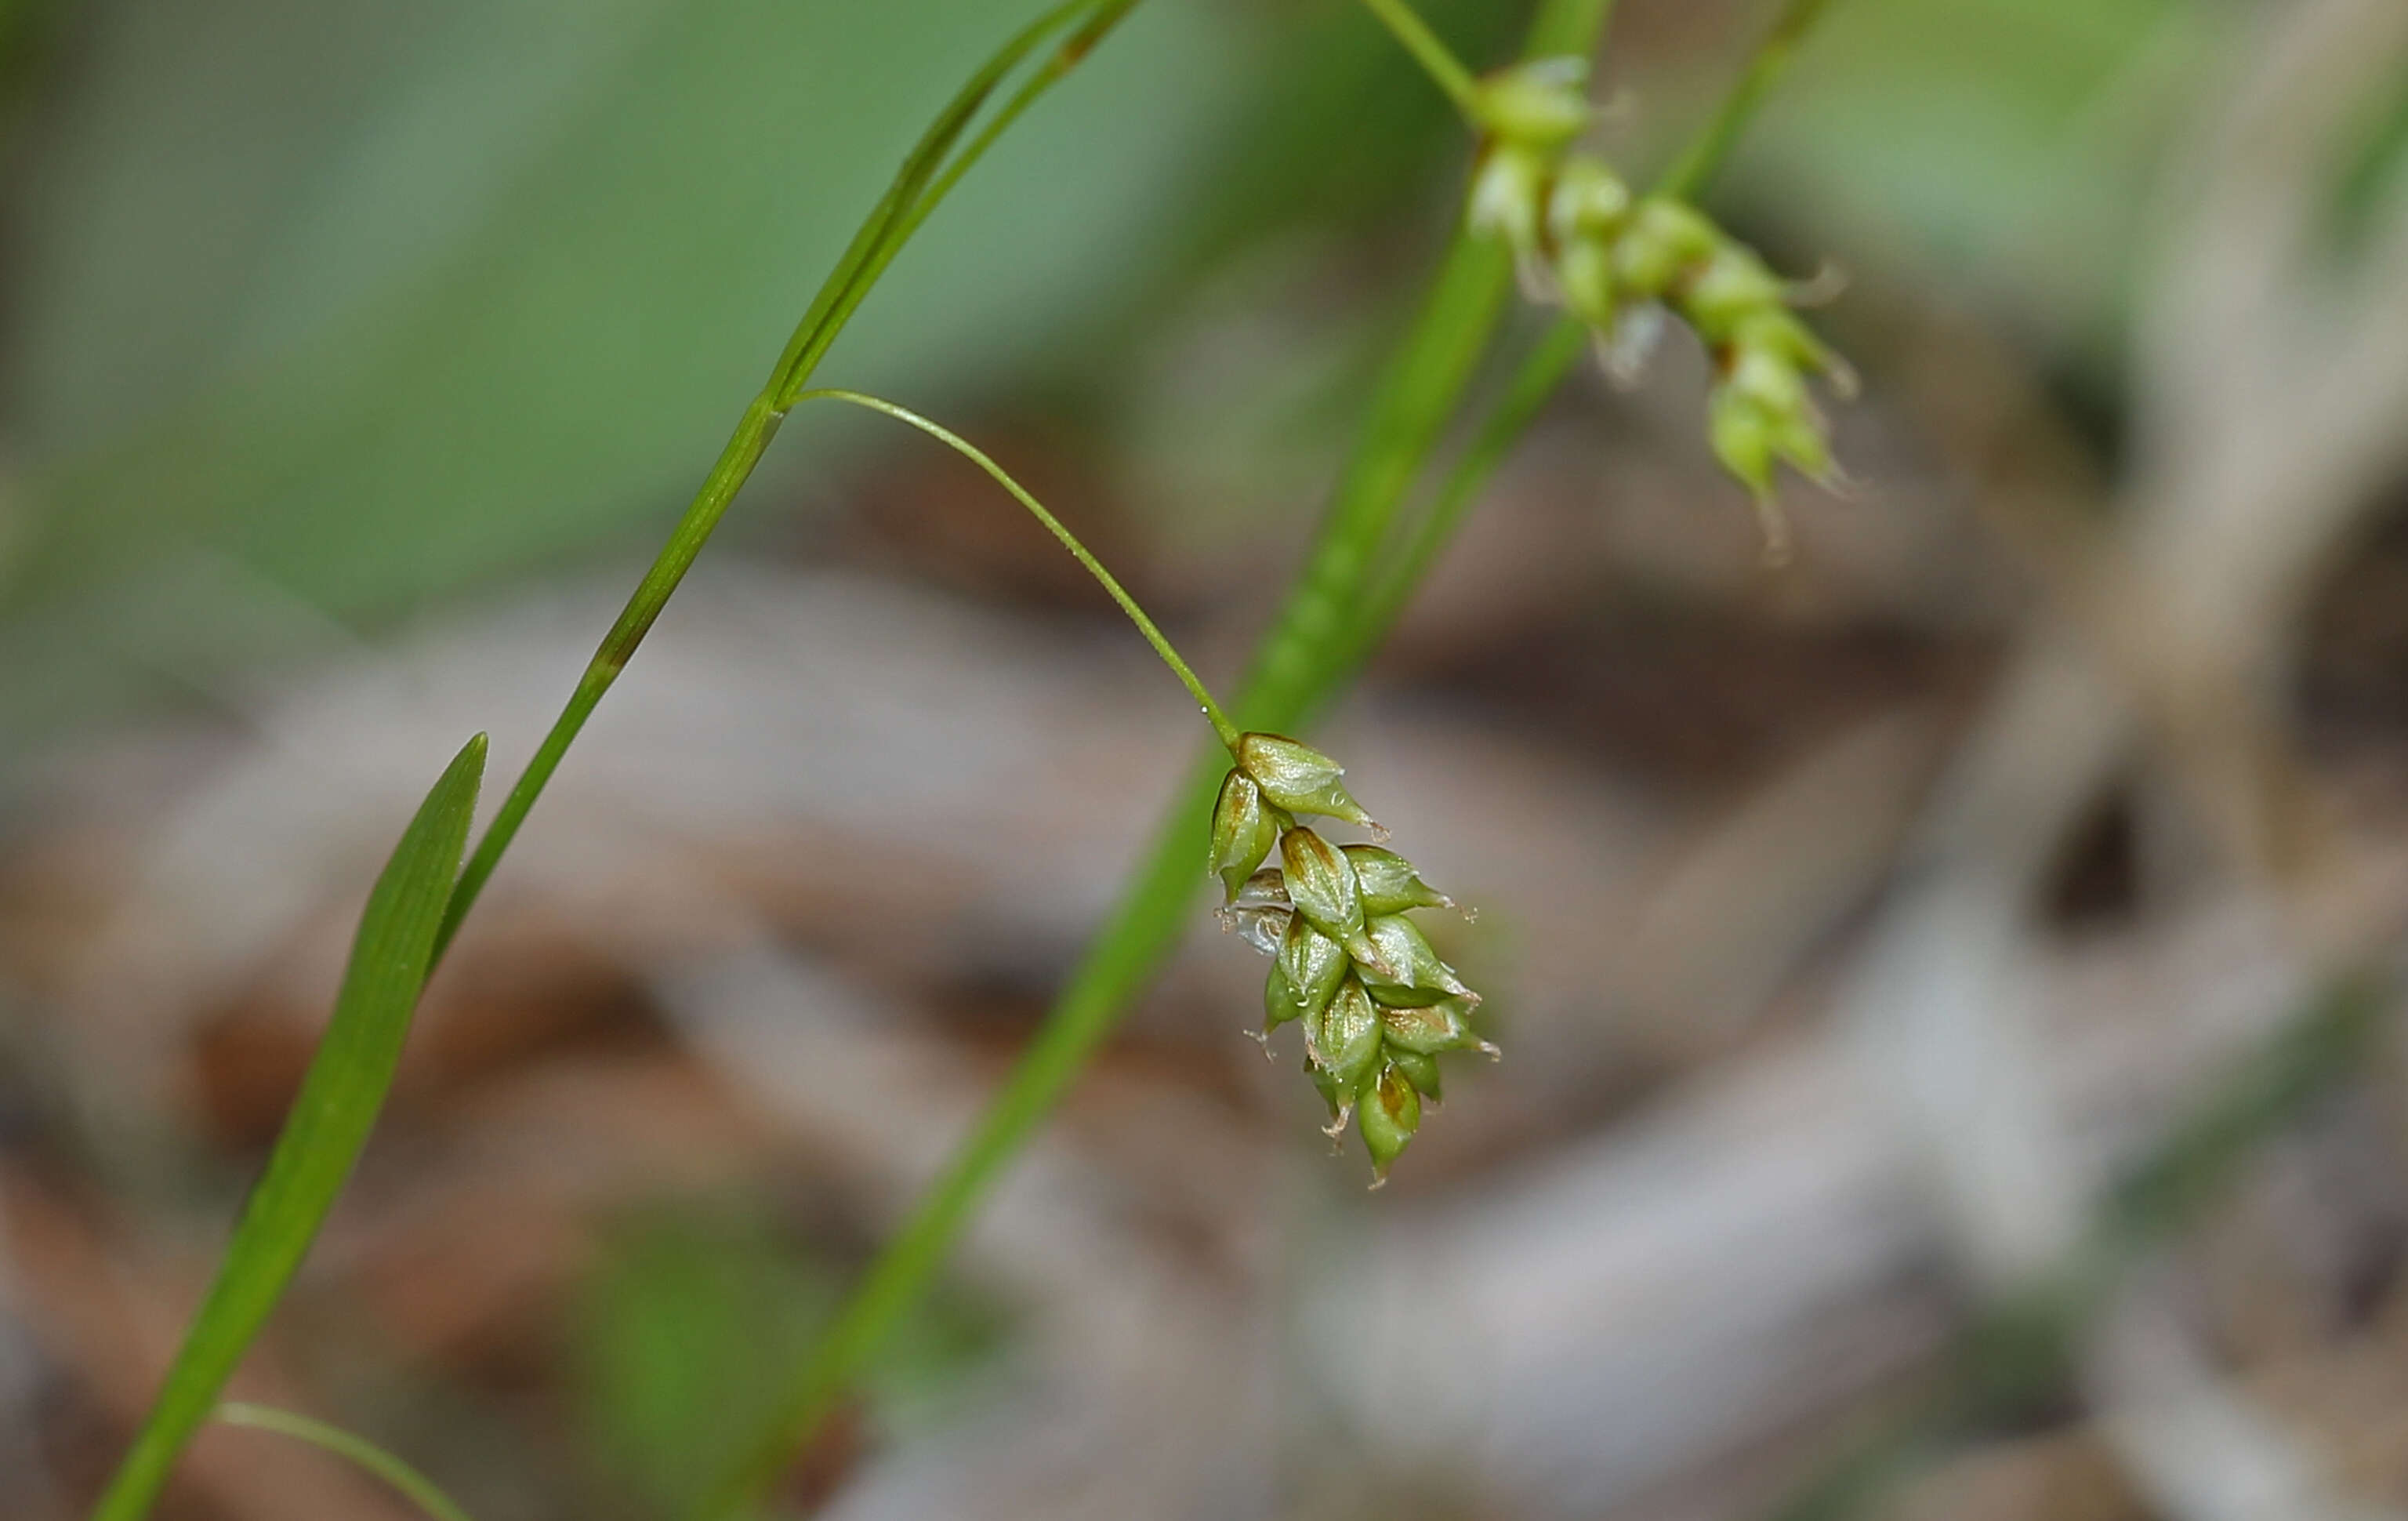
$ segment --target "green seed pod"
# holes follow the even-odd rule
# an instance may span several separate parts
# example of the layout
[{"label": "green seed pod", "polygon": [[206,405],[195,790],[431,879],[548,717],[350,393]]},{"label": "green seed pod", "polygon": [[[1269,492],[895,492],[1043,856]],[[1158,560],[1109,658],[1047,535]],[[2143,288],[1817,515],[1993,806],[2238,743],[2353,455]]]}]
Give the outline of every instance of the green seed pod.
[{"label": "green seed pod", "polygon": [[1473,118],[1498,141],[1552,154],[1570,143],[1588,123],[1592,115],[1584,89],[1588,72],[1588,61],[1575,55],[1534,60],[1492,73],[1479,83],[1470,109]]},{"label": "green seed pod", "polygon": [[1354,1092],[1376,1064],[1383,1045],[1383,1028],[1377,1009],[1356,979],[1347,976],[1318,1022],[1307,1024],[1309,1052],[1315,1062],[1332,1076],[1345,1092]]},{"label": "green seed pod", "polygon": [[1446,997],[1464,997],[1476,1004],[1480,999],[1439,956],[1417,927],[1402,914],[1384,914],[1368,919],[1365,934],[1379,953],[1377,960],[1362,966],[1364,980],[1383,1002],[1399,1006],[1426,1004]]},{"label": "green seed pod", "polygon": [[1684,203],[1652,196],[1641,202],[1619,246],[1621,282],[1641,296],[1651,298],[1667,294],[1686,271],[1713,256],[1723,243],[1719,232],[1707,218]]},{"label": "green seed pod", "polygon": [[1267,1037],[1281,1025],[1302,1016],[1305,1012],[1279,962],[1275,960],[1267,975],[1264,993],[1264,1018],[1262,1032]]},{"label": "green seed pod", "polygon": [[1374,1165],[1375,1188],[1385,1182],[1390,1166],[1401,1155],[1421,1123],[1421,1098],[1407,1078],[1392,1065],[1383,1069],[1365,1092],[1356,1114],[1356,1123]]},{"label": "green seed pod", "polygon": [[1391,1043],[1386,1049],[1388,1064],[1412,1085],[1431,1109],[1442,1102],[1440,1065],[1435,1056],[1401,1050]]},{"label": "green seed pod", "polygon": [[1291,918],[1279,949],[1275,966],[1294,1004],[1296,1015],[1317,1019],[1327,1008],[1347,973],[1352,961],[1341,945],[1299,915]]},{"label": "green seed pod", "polygon": [[1598,334],[1612,334],[1618,313],[1615,260],[1610,245],[1599,240],[1584,238],[1558,245],[1555,266],[1555,282],[1567,311]]},{"label": "green seed pod", "polygon": [[1350,844],[1341,849],[1354,869],[1367,915],[1397,913],[1418,908],[1455,908],[1454,900],[1429,887],[1420,878],[1411,862],[1393,851],[1372,845]]},{"label": "green seed pod", "polygon": [[1240,737],[1238,753],[1240,768],[1257,786],[1266,804],[1287,812],[1328,815],[1357,825],[1377,829],[1376,824],[1342,786],[1343,770],[1329,756],[1292,739],[1276,735],[1254,733]]},{"label": "green seed pod", "polygon": [[1786,356],[1749,347],[1733,352],[1723,385],[1757,408],[1769,422],[1813,415],[1813,403],[1803,378]]},{"label": "green seed pod", "polygon": [[1296,911],[1326,934],[1343,943],[1350,943],[1365,935],[1366,916],[1354,870],[1345,854],[1312,830],[1301,826],[1285,831],[1279,843],[1287,888]]},{"label": "green seed pod", "polygon": [[1746,325],[1769,316],[1785,320],[1785,287],[1755,254],[1738,245],[1726,242],[1713,254],[1680,294],[1681,310],[1709,347],[1716,349],[1731,342]]},{"label": "green seed pod", "polygon": [[1390,1049],[1431,1057],[1445,1052],[1481,1048],[1484,1043],[1471,1028],[1469,1019],[1473,1004],[1463,997],[1450,997],[1426,1005],[1408,1007],[1382,1007],[1381,1013],[1385,1040]]},{"label": "green seed pod", "polygon": [[1234,902],[1246,881],[1265,860],[1277,839],[1278,826],[1255,781],[1243,770],[1231,770],[1222,785],[1211,820],[1210,873],[1220,876],[1225,884],[1227,902]]},{"label": "green seed pod", "polygon": [[1712,447],[1722,466],[1760,500],[1771,495],[1775,456],[1771,431],[1758,404],[1731,386],[1716,386],[1709,399],[1709,435]]},{"label": "green seed pod", "polygon": [[1548,199],[1548,226],[1551,237],[1561,247],[1583,241],[1607,245],[1627,226],[1634,203],[1628,186],[1602,161],[1590,155],[1577,154],[1568,157],[1558,170]]}]

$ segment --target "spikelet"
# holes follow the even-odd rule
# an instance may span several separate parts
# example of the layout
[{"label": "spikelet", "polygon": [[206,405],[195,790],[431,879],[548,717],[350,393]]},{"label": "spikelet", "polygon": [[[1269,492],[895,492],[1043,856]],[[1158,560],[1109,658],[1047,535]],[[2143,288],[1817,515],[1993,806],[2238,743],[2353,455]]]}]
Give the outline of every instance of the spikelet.
[{"label": "spikelet", "polygon": [[1472,230],[1498,238],[1512,250],[1526,295],[1562,308],[1590,329],[1609,374],[1621,384],[1633,380],[1668,310],[1695,329],[1713,358],[1716,378],[1708,404],[1708,438],[1722,466],[1749,492],[1764,529],[1766,559],[1778,563],[1788,555],[1788,530],[1773,497],[1777,471],[1784,464],[1829,488],[1840,484],[1825,417],[1811,395],[1809,381],[1820,378],[1843,396],[1854,389],[1851,372],[1792,312],[1811,292],[1777,278],[1757,256],[1691,205],[1664,196],[1638,197],[1606,162],[1572,147],[1592,115],[1584,96],[1585,70],[1576,60],[1548,59],[1501,71],[1484,80],[1470,113],[1483,136],[1466,216]]},{"label": "spikelet", "polygon": [[[1455,907],[1403,855],[1378,844],[1333,844],[1297,816],[1330,817],[1369,827],[1369,818],[1340,784],[1341,769],[1327,755],[1283,737],[1248,733],[1232,748],[1240,765],[1225,780],[1211,826],[1211,870],[1223,880],[1233,908],[1226,911],[1247,941],[1272,957],[1265,986],[1263,1037],[1292,1022],[1303,1028],[1307,1073],[1329,1108],[1333,1138],[1353,1123],[1372,1159],[1377,1187],[1440,1098],[1440,1055],[1466,1049],[1498,1055],[1470,1024],[1481,999],[1439,955],[1409,915],[1416,910]],[[1274,820],[1273,840],[1259,839],[1256,818]]]}]

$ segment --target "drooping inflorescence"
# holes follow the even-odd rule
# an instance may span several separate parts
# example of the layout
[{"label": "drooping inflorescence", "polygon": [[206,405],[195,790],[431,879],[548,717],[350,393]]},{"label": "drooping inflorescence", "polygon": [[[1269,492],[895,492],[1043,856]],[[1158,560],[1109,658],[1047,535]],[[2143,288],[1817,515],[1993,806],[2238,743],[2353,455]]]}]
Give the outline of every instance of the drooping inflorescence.
[{"label": "drooping inflorescence", "polygon": [[1819,376],[1845,395],[1855,384],[1848,368],[1793,311],[1811,288],[1779,280],[1757,255],[1685,201],[1663,194],[1637,195],[1604,160],[1573,148],[1589,117],[1584,60],[1554,57],[1508,68],[1481,81],[1471,111],[1484,138],[1466,214],[1474,228],[1502,239],[1512,250],[1529,296],[1562,307],[1592,330],[1609,373],[1627,380],[1646,356],[1668,311],[1685,322],[1706,345],[1717,373],[1709,406],[1709,437],[1723,466],[1749,490],[1763,523],[1769,557],[1785,557],[1788,534],[1771,496],[1776,467],[1784,462],[1828,486],[1839,481],[1824,417],[1808,385]]},{"label": "drooping inflorescence", "polygon": [[1434,1106],[1441,1097],[1438,1056],[1459,1050],[1498,1051],[1474,1032],[1469,1017],[1482,1000],[1436,953],[1409,915],[1416,909],[1455,906],[1425,882],[1406,857],[1377,844],[1334,844],[1297,820],[1299,814],[1329,817],[1378,832],[1378,826],[1343,787],[1341,768],[1319,751],[1275,734],[1247,733],[1232,748],[1237,764],[1224,780],[1212,816],[1210,869],[1225,885],[1226,920],[1272,961],[1265,987],[1264,1039],[1287,1022],[1301,1022],[1307,1071],[1329,1106],[1333,1139],[1353,1119],[1374,1163],[1376,1186],[1418,1128],[1425,1101]]}]

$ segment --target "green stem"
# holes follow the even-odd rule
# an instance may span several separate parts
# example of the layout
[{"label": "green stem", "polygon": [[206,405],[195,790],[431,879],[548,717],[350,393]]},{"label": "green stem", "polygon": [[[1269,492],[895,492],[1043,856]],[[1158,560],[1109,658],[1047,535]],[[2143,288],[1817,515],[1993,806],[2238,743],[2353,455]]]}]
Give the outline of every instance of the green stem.
[{"label": "green stem", "polygon": [[[1014,36],[967,83],[921,139],[819,291],[695,497],[598,648],[559,715],[481,836],[459,879],[437,941],[437,956],[448,947],[577,736],[633,655],[766,452],[789,405],[904,243],[1010,122],[1075,65],[1136,0],[1070,0],[1051,9]],[[1088,20],[1000,110],[993,122],[947,164],[946,156],[1000,81],[1047,38],[1084,14]]]},{"label": "green stem", "polygon": [[840,401],[873,410],[904,423],[941,441],[983,470],[1026,509],[1102,586],[1162,660],[1187,688],[1224,746],[1236,757],[1241,735],[1208,689],[1137,601],[1064,524],[985,453],[943,426],[909,409],[876,396],[845,389],[823,388],[798,393],[795,402],[821,399]]},{"label": "green stem", "polygon": [[1475,117],[1479,90],[1474,77],[1406,0],[1362,0],[1366,7],[1378,18],[1467,117]]},{"label": "green stem", "polygon": [[1831,0],[1786,0],[1784,9],[1755,50],[1747,67],[1707,124],[1666,175],[1657,192],[1675,200],[1695,201],[1701,194],[1763,102],[1786,71],[1801,40],[1822,18]]},{"label": "green stem", "polygon": [[350,1461],[383,1481],[437,1521],[470,1521],[466,1512],[432,1482],[402,1459],[369,1442],[339,1428],[294,1413],[249,1403],[230,1401],[220,1405],[213,1415],[223,1424],[267,1431],[302,1441]]}]

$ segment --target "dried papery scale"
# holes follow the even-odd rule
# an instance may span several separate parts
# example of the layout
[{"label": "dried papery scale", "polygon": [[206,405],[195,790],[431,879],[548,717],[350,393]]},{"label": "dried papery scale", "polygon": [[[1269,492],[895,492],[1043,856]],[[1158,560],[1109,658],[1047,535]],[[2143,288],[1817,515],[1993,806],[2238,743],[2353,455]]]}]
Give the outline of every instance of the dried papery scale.
[{"label": "dried papery scale", "polygon": [[[1426,882],[1408,858],[1380,843],[1334,843],[1302,818],[1335,818],[1369,827],[1369,816],[1343,788],[1341,768],[1326,754],[1284,737],[1246,734],[1229,748],[1237,765],[1225,781],[1212,825],[1209,867],[1231,893],[1230,915],[1251,944],[1273,957],[1265,983],[1263,1041],[1290,1022],[1302,1027],[1308,1074],[1329,1109],[1333,1139],[1354,1125],[1373,1162],[1376,1187],[1440,1098],[1440,1055],[1462,1050],[1497,1054],[1470,1026],[1480,998],[1438,954],[1410,914],[1420,910],[1455,908],[1454,900]],[[1254,798],[1283,817],[1275,842],[1261,858],[1278,860],[1237,879],[1228,874],[1242,858],[1225,842],[1244,837]]]}]

